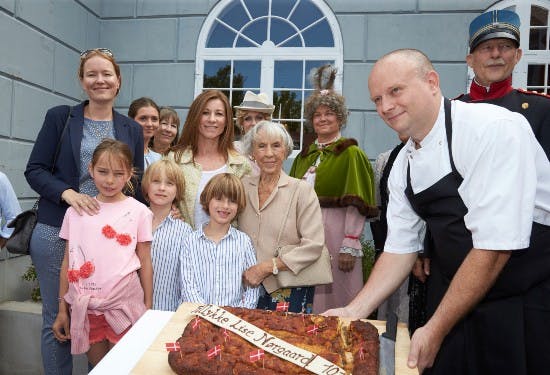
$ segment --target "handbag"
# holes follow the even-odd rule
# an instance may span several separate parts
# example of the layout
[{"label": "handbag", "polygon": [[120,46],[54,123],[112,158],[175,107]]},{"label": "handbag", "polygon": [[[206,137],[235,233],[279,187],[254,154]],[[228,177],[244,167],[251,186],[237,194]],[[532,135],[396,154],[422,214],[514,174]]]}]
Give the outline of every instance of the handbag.
[{"label": "handbag", "polygon": [[[331,284],[333,281],[331,266],[331,260],[328,248],[324,245],[320,256],[317,260],[307,267],[303,269],[296,275],[291,271],[279,271],[276,277],[279,287],[284,288],[314,286],[318,285]],[[279,255],[284,255],[286,252],[279,251]]]},{"label": "handbag", "polygon": [[29,246],[32,234],[37,221],[37,213],[38,199],[32,209],[22,212],[14,218],[11,222],[7,224],[7,228],[14,228],[14,231],[7,241],[5,246],[9,252],[13,254],[28,255],[29,253]]},{"label": "handbag", "polygon": [[[275,277],[280,288],[302,287],[329,284],[333,282],[333,278],[331,266],[331,259],[327,246],[323,245],[322,252],[317,260],[302,270],[296,275],[291,271],[279,271]],[[290,249],[285,249],[280,246],[280,240],[286,224],[286,219],[289,215],[286,215],[278,235],[276,257],[281,256],[292,250]],[[289,201],[289,206],[285,212],[290,212],[290,207],[298,186],[297,183]]]},{"label": "handbag", "polygon": [[[14,228],[13,232],[6,242],[6,247],[9,252],[13,254],[25,255],[29,255],[29,247],[32,234],[37,222],[37,209],[40,197],[36,201],[32,208],[21,213],[14,218],[11,222],[7,224],[7,228]],[[53,174],[54,168],[60,148],[62,140],[68,124],[72,110],[72,107],[69,106],[69,110],[59,141],[58,141],[52,165],[50,172]]]}]

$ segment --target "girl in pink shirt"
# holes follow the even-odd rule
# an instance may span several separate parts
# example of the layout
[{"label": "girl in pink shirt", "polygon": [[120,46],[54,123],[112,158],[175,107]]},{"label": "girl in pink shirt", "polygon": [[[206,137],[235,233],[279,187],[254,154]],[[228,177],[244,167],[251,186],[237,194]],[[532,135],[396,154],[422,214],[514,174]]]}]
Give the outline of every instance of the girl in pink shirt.
[{"label": "girl in pink shirt", "polygon": [[71,207],[67,210],[60,232],[60,237],[68,240],[60,274],[59,311],[52,328],[57,339],[62,342],[71,339],[71,353],[78,354],[86,352],[91,365],[96,365],[123,335],[152,304],[152,269],[150,252],[152,236],[152,215],[148,208],[131,197],[126,196],[123,191],[132,188],[130,181],[133,175],[131,151],[125,143],[106,138],[95,148],[89,168],[89,172],[99,192],[96,198],[100,207],[98,215],[81,215]]}]

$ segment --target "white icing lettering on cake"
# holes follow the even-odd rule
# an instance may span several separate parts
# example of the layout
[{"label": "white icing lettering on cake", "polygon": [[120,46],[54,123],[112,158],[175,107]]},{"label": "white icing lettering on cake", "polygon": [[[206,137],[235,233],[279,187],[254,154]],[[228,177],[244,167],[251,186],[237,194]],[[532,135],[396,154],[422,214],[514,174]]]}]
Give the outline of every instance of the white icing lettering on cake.
[{"label": "white icing lettering on cake", "polygon": [[224,328],[231,331],[260,348],[270,353],[319,375],[327,374],[330,375],[346,375],[345,370],[316,354],[300,348],[280,339],[215,305],[204,305],[197,308],[190,313],[201,317],[220,327]]},{"label": "white icing lettering on cake", "polygon": [[246,325],[241,324],[243,321],[239,319],[239,321],[231,325],[230,324],[230,328],[234,328],[241,336],[250,337],[254,335],[254,330],[250,330]]}]

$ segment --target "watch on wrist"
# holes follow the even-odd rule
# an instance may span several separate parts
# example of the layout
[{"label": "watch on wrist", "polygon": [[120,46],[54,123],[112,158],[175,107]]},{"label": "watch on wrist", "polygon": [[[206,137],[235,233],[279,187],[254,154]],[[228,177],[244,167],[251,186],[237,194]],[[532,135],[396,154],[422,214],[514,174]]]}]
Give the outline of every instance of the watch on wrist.
[{"label": "watch on wrist", "polygon": [[279,271],[278,269],[276,259],[278,258],[272,258],[273,267],[272,272],[273,275],[277,275]]}]

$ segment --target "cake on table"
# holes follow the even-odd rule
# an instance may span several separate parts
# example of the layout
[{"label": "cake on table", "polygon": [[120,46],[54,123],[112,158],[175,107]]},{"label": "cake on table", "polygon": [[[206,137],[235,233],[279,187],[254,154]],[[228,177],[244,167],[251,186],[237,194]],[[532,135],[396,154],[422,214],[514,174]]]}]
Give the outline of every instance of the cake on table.
[{"label": "cake on table", "polygon": [[377,329],[370,323],[358,320],[347,323],[336,317],[226,307],[222,308],[210,305],[200,307],[195,311],[196,317],[186,326],[182,335],[175,343],[177,350],[169,352],[168,361],[173,371],[178,374],[252,374],[308,374],[315,373],[332,375],[336,374],[373,375],[378,374],[379,360],[379,338]]}]

